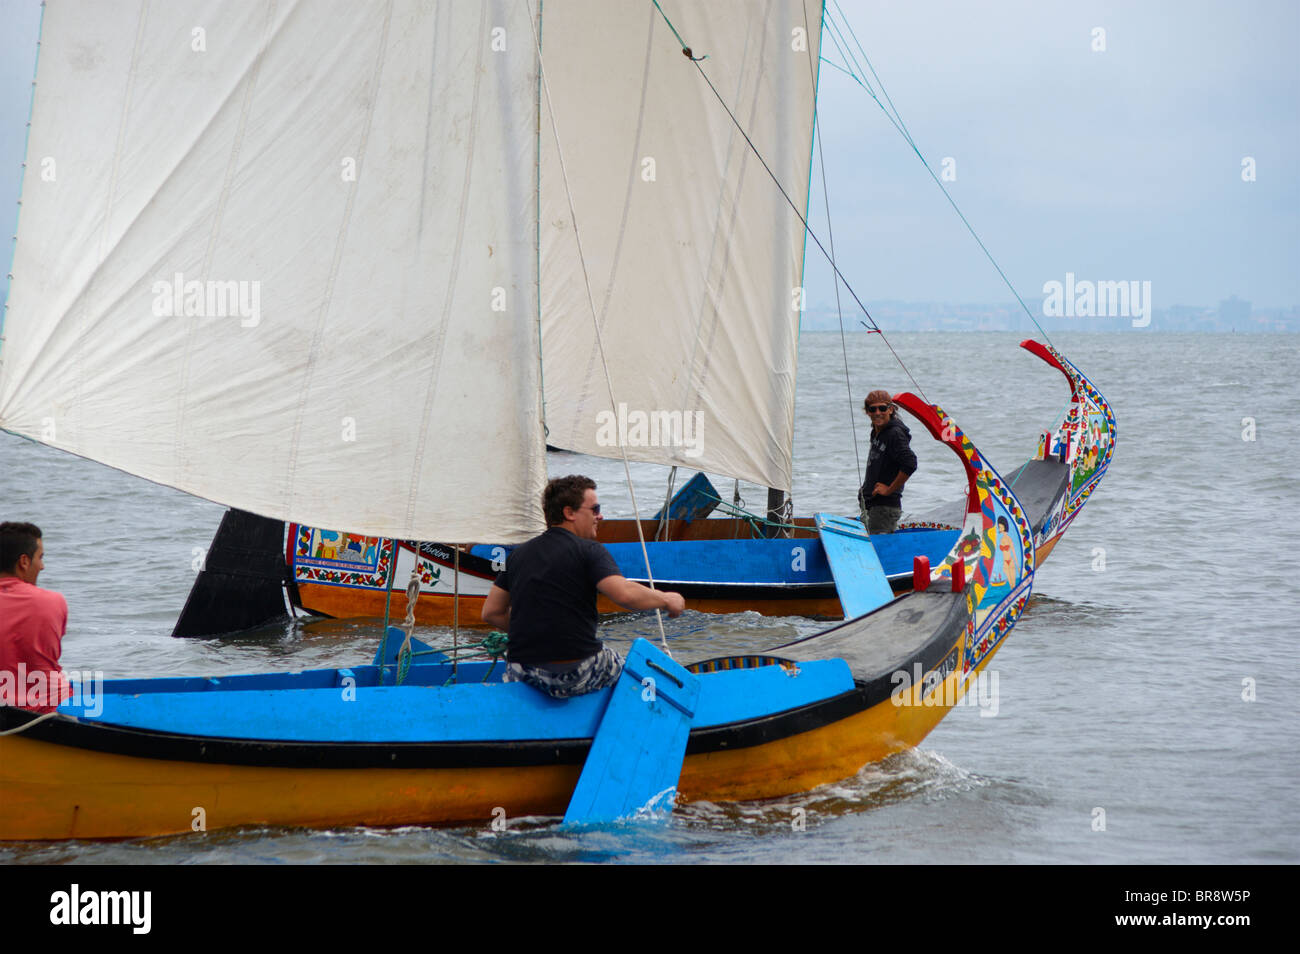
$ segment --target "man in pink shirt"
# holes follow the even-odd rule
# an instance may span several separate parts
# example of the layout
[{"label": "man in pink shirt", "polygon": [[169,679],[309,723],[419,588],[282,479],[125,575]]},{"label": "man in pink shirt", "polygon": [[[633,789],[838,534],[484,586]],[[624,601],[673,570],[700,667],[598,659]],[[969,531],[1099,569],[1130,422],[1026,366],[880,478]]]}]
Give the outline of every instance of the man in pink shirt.
[{"label": "man in pink shirt", "polygon": [[35,583],[43,567],[43,543],[40,529],[31,523],[0,522],[0,705],[14,705],[40,712],[51,712],[70,692],[59,663],[62,639],[66,632],[67,604],[60,594],[38,588]]}]

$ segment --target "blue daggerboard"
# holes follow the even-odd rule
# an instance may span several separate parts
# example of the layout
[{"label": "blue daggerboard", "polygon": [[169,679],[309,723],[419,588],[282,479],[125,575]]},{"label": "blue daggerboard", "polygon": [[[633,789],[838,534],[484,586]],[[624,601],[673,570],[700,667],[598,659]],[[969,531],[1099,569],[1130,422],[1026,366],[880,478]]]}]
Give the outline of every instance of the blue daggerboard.
[{"label": "blue daggerboard", "polygon": [[632,646],[599,727],[564,818],[565,824],[592,824],[634,817],[642,808],[671,810],[699,695],[701,681],[645,639],[638,639]]},{"label": "blue daggerboard", "polygon": [[894,599],[894,594],[870,538],[859,520],[822,513],[815,513],[814,518],[844,612],[845,619],[853,619],[880,607]]},{"label": "blue daggerboard", "polygon": [[[387,629],[386,640],[382,641],[372,662],[376,666],[390,666],[396,664],[405,638],[405,633],[399,626],[391,625]],[[422,663],[449,662],[449,658],[442,653],[434,651],[432,647],[417,638],[412,637],[411,646],[413,653],[419,653],[418,661]]]},{"label": "blue daggerboard", "polygon": [[[689,523],[696,519],[707,517],[717,506],[719,499],[718,492],[704,473],[696,473],[669,501],[668,514],[669,519],[679,519]],[[650,518],[657,523],[663,516],[663,507]]]}]

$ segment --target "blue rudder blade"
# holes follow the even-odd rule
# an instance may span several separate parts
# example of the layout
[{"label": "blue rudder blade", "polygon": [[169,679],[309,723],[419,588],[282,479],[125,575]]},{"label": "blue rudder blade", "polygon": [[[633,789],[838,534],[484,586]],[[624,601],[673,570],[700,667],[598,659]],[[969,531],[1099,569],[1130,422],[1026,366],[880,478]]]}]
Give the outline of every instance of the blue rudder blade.
[{"label": "blue rudder blade", "polygon": [[638,639],[632,646],[599,727],[564,818],[565,824],[594,824],[634,817],[644,808],[654,817],[666,817],[674,802],[687,742],[699,698],[700,678],[684,669],[646,639]]},{"label": "blue rudder blade", "polygon": [[844,612],[845,619],[853,619],[880,607],[894,599],[894,594],[870,538],[859,520],[816,512],[814,518]]}]

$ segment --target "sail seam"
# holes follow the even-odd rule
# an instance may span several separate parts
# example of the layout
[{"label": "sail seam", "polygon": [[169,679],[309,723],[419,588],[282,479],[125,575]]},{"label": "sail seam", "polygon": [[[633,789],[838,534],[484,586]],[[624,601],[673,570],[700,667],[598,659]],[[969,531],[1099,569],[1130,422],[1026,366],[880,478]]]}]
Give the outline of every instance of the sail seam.
[{"label": "sail seam", "polygon": [[[75,322],[78,308],[86,310],[86,301],[95,289],[100,270],[137,226],[164,187],[170,183],[198,146],[225,106],[240,88],[242,75],[240,81],[233,84],[229,92],[222,96],[212,114],[204,120],[194,138],[180,153],[174,164],[159,176],[149,200],[136,211],[130,221],[126,223],[101,261],[97,263],[82,285],[77,289],[60,317]],[[53,365],[69,363],[79,366],[83,334],[69,335],[72,340],[68,348],[68,356],[43,349],[39,358]],[[33,363],[25,369],[24,379],[41,374],[41,365]],[[111,301],[105,303],[104,310],[114,306],[129,293],[129,289]],[[83,375],[78,372],[74,386],[78,395]],[[74,395],[74,402],[79,404],[80,398]],[[22,390],[16,386],[13,391]]]},{"label": "sail seam", "polygon": [[[540,78],[555,141],[558,164],[567,199],[570,218],[573,228],[576,249],[597,345],[599,349],[611,409],[616,407],[614,387],[604,352],[603,340],[591,287],[589,272],[579,236],[577,217],[562,150],[560,137],[546,74],[539,36],[534,25],[533,36],[537,52]],[[646,545],[644,531],[635,494],[626,447],[620,442],[623,464],[639,542],[646,569],[648,586],[655,590],[655,583]],[[671,658],[660,610],[654,609],[663,651]]]},{"label": "sail seam", "polygon": [[[620,265],[632,198],[637,176],[637,157],[643,133],[654,40],[655,17],[652,9],[650,13],[642,73],[641,94],[638,107],[636,130],[633,138],[631,159],[629,165],[622,211],[603,300],[600,307],[597,320],[601,328],[605,327]],[[574,402],[571,432],[578,431],[589,402],[595,399],[591,392],[595,377],[593,372],[600,358],[600,353],[595,340],[589,353],[586,369],[582,379],[585,388],[578,400]]]},{"label": "sail seam", "polygon": [[82,424],[84,393],[82,385],[86,376],[84,370],[85,326],[89,312],[89,298],[99,281],[99,271],[107,257],[106,245],[110,231],[112,214],[117,191],[121,156],[123,150],[127,120],[131,107],[146,23],[149,12],[150,0],[143,0],[140,11],[122,108],[119,115],[118,126],[98,247],[96,264],[91,277],[77,303],[79,307],[73,323],[78,330],[74,335],[73,363],[77,370],[74,376],[73,415],[78,426]]},{"label": "sail seam", "polygon": [[[448,265],[448,274],[443,306],[432,335],[431,347],[437,356],[426,387],[420,420],[427,421],[431,418],[442,372],[446,350],[443,346],[451,318],[458,278],[468,210],[475,150],[479,129],[478,107],[487,45],[480,41],[474,71],[474,80],[469,111],[470,120],[466,137],[465,160],[456,227],[456,237]],[[429,430],[421,427],[416,443],[404,525],[409,526],[413,523],[421,479]],[[479,36],[485,36],[489,6],[483,3],[480,7]],[[463,543],[468,541],[458,540],[449,543]]]},{"label": "sail seam", "polygon": [[[687,364],[686,394],[701,395],[711,372],[710,360],[720,323],[717,302],[723,296],[733,246],[734,232],[747,170],[746,151],[737,148],[735,132],[728,137],[727,154],[722,165],[720,198],[712,229],[709,259],[706,263],[700,292],[703,296],[697,316],[695,347]],[[735,162],[738,166],[729,203],[720,200],[727,197],[726,187],[729,183],[727,172]],[[743,68],[737,75],[734,94],[738,100],[744,89],[747,76]],[[761,84],[756,76],[750,109],[751,119],[755,109]],[[742,64],[748,60],[748,48],[753,32],[752,28],[745,33],[746,47],[738,58]],[[761,25],[768,17],[756,18],[761,36],[767,36]],[[725,206],[730,208],[730,221],[723,222]],[[738,151],[741,158],[733,158]]]},{"label": "sail seam", "polygon": [[[353,182],[348,194],[336,239],[311,342],[307,355],[302,384],[297,401],[297,409],[286,464],[287,468],[283,512],[293,513],[292,505],[304,419],[319,357],[326,319],[332,303],[334,286],[340,267],[359,186],[358,182]],[[389,0],[386,6],[384,22],[378,46],[378,54],[371,78],[369,101],[358,145],[357,168],[363,168],[388,47],[388,38],[393,10],[393,0]]]},{"label": "sail seam", "polygon": [[[217,243],[231,191],[235,172],[245,136],[254,96],[268,44],[272,34],[278,2],[274,0],[268,4],[262,39],[250,70],[244,80],[245,89],[239,117],[213,219],[199,277],[204,283],[209,279]],[[189,474],[189,456],[184,452],[191,358],[196,339],[187,335],[183,340],[184,344],[178,375],[176,426],[174,444],[177,450],[177,479],[181,480]]]}]

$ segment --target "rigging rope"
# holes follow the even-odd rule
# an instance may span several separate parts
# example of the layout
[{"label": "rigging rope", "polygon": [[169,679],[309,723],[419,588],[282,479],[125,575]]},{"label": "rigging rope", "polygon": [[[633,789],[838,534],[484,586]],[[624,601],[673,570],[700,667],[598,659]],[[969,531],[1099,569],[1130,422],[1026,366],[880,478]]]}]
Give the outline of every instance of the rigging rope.
[{"label": "rigging rope", "polygon": [[33,719],[21,725],[8,730],[0,731],[0,736],[6,736],[20,734],[37,725],[58,715],[57,711],[51,711],[40,715]]},{"label": "rigging rope", "polygon": [[[390,558],[386,588],[384,619],[379,658],[385,660],[390,620],[390,613],[392,592],[399,550],[399,540],[391,539]],[[379,684],[383,686],[385,673],[381,665],[379,672]],[[416,559],[418,564],[418,551]]]},{"label": "rigging rope", "polygon": [[[555,141],[556,153],[567,200],[585,290],[593,322],[593,328],[604,374],[611,408],[617,409],[613,385],[606,358],[597,310],[594,301],[586,259],[583,251],[573,199],[550,94],[536,23],[530,15],[529,19],[537,54],[540,84],[546,100],[547,112]],[[633,510],[633,516],[646,570],[649,589],[656,589],[636,499],[626,447],[620,443],[620,450]],[[672,659],[672,654],[668,648],[661,612],[656,607],[655,614],[663,651]],[[683,45],[684,52],[690,57],[690,50]]]},{"label": "rigging rope", "polygon": [[[507,651],[508,635],[497,631],[492,631],[480,641],[441,649],[435,647],[421,650],[412,649],[405,670],[401,670],[401,664],[399,659],[398,667],[403,680],[415,657],[432,655],[451,660],[452,673],[443,685],[450,685],[458,682],[458,663],[463,658],[487,657],[493,662],[480,682],[486,683],[494,672],[496,664]],[[388,667],[384,664],[380,669],[381,685],[383,673]]]},{"label": "rigging rope", "polygon": [[[856,427],[856,410],[852,394],[852,388],[847,355],[847,341],[845,335],[843,312],[838,277],[834,277],[834,286],[845,376],[845,382],[849,408],[852,441],[855,457],[855,465],[858,483],[862,484],[863,478]],[[822,182],[828,238],[831,256],[834,257],[835,250],[829,200],[829,193],[821,135],[821,125],[818,118],[816,106],[817,74],[809,57],[810,75],[814,93],[814,131]],[[810,33],[806,5],[804,9],[805,32]]]},{"label": "rigging rope", "polygon": [[[878,334],[922,398],[930,404],[928,397],[837,265],[832,251],[826,248],[755,145],[745,129],[700,64],[707,56],[696,57],[658,3],[654,0],[655,7],[678,41],[683,53],[693,64],[803,226],[806,235],[811,237],[830,265],[835,276],[838,306],[838,282],[841,281],[870,323],[860,322],[872,333]],[[851,28],[838,4],[838,0],[834,0],[836,9],[889,105],[888,110],[863,78],[843,69],[864,88],[907,142],[1031,321],[1050,345],[1050,338],[951,196],[920,151]],[[823,20],[829,24],[832,42],[852,65],[858,66],[851,49],[846,52],[847,41],[842,38],[839,25],[829,16]],[[824,152],[822,154],[823,186],[825,191]],[[855,427],[854,431],[855,457],[857,452]]]},{"label": "rigging rope", "polygon": [[[838,2],[834,0],[835,10],[849,34],[876,82],[888,105],[888,110],[866,81],[851,70],[847,70],[828,60],[823,60],[850,76],[869,94],[912,150],[1013,295],[1048,344],[1052,345],[1051,338],[1027,306],[1000,266],[925,159],[887,91]],[[841,29],[832,16],[826,16],[825,21],[831,29],[832,41],[846,61],[861,72],[861,67],[857,61],[843,36]],[[1013,490],[1021,473],[1009,482]],[[1059,426],[1059,422],[1052,426],[1054,432]]]},{"label": "rigging rope", "polygon": [[[762,536],[758,529],[760,525],[773,527],[779,529],[808,529],[797,524],[777,521],[744,509],[742,501],[736,504],[729,504],[716,495],[710,494],[706,491],[700,491],[700,495],[705,498],[716,502],[723,512],[739,518],[741,522],[748,523],[756,535]],[[792,519],[783,507],[783,515]]]},{"label": "rigging rope", "polygon": [[[937,186],[1031,321],[1049,345],[1053,343],[1048,335],[941,181],[922,154],[889,96],[883,84],[853,31],[837,0],[833,0],[837,12],[848,32],[889,105],[888,110],[864,79],[849,72],[867,92],[890,120],[911,148]],[[840,30],[833,17],[829,16],[825,19],[832,27],[832,39],[843,56],[846,52],[835,39],[835,34]],[[850,49],[845,58],[855,68],[861,69]]]},{"label": "rigging rope", "polygon": [[[839,280],[843,282],[845,287],[871,324],[868,330],[880,335],[921,397],[930,403],[923,390],[891,345],[848,280],[840,270],[833,256],[822,242],[754,143],[743,126],[701,65],[706,57],[695,57],[690,47],[682,43],[682,51],[695,67],[714,95],[804,228],[805,234],[813,240]],[[681,37],[656,0],[655,6],[673,33],[680,41]]]},{"label": "rigging rope", "polygon": [[405,634],[403,641],[397,655],[397,685],[403,685],[412,660],[412,647],[411,643],[415,622],[415,611],[420,591],[419,553],[417,548],[414,554],[415,558],[411,574],[406,588],[407,604],[405,616],[401,626]]},{"label": "rigging rope", "polygon": [[678,468],[675,464],[670,471],[664,503],[659,524],[656,530],[655,539],[657,543],[662,538],[667,539],[668,527],[668,522],[670,518],[671,506],[674,485]]}]

